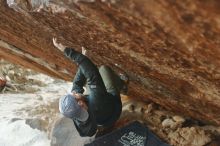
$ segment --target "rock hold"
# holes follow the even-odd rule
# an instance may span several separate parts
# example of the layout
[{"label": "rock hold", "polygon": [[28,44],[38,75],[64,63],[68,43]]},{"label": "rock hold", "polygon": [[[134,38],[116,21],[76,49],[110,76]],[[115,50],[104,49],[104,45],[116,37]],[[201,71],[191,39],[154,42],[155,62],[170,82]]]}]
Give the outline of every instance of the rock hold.
[{"label": "rock hold", "polygon": [[173,145],[184,146],[203,146],[211,141],[210,135],[207,135],[204,130],[203,130],[199,128],[191,127],[187,127],[185,128],[179,128],[174,132],[169,134],[168,136],[171,140],[171,144]]},{"label": "rock hold", "polygon": [[178,123],[179,124],[181,124],[185,122],[185,119],[183,117],[179,116],[175,115],[177,116],[174,116],[172,117],[174,121]]},{"label": "rock hold", "polygon": [[176,122],[175,122],[171,119],[166,119],[162,122],[162,126],[165,128],[169,128],[173,129],[176,128],[177,124]]}]

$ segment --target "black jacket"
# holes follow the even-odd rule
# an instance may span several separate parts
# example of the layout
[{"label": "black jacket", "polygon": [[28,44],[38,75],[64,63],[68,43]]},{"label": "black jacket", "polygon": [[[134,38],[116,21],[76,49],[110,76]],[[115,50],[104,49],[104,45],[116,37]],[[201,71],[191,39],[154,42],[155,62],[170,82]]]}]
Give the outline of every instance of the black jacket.
[{"label": "black jacket", "polygon": [[116,98],[113,96],[118,96],[120,95],[115,95],[107,92],[103,81],[97,67],[93,64],[91,60],[82,54],[70,48],[66,48],[64,52],[66,56],[76,63],[79,67],[79,68],[73,81],[73,86],[72,91],[76,91],[78,93],[82,93],[84,92],[83,87],[86,83],[86,81],[90,89],[90,93],[87,98],[88,104],[89,119],[85,122],[81,122],[77,121],[74,122],[78,131],[79,132],[81,136],[90,136],[94,134],[97,127],[97,125],[110,126],[119,118],[121,111],[121,100],[115,100],[121,98]]}]

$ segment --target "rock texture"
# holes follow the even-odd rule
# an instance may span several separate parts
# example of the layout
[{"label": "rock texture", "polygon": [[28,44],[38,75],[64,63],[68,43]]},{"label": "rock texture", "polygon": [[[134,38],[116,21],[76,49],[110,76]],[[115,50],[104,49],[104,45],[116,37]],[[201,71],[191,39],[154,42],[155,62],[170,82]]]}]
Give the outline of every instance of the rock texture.
[{"label": "rock texture", "polygon": [[204,121],[220,125],[220,29],[220,2],[216,0],[189,0],[183,1],[165,0],[118,0],[104,1],[96,0],[82,1],[78,0],[74,1],[42,0],[0,0],[0,57],[10,61],[36,70],[55,77],[67,80],[72,80],[77,67],[69,60],[64,57],[62,53],[55,49],[52,44],[52,37],[57,37],[59,41],[80,51],[82,46],[88,49],[89,56],[97,65],[104,64],[110,65],[112,68],[125,70],[128,74],[131,80],[129,88],[129,95],[145,101],[149,99],[163,106],[169,110]]},{"label": "rock texture", "polygon": [[187,145],[192,146],[202,146],[206,144],[211,141],[210,137],[206,136],[204,131],[200,129],[193,127],[189,128],[183,128],[179,129],[173,133],[169,134],[168,136],[171,140],[172,138],[171,143],[172,145],[185,146]]}]

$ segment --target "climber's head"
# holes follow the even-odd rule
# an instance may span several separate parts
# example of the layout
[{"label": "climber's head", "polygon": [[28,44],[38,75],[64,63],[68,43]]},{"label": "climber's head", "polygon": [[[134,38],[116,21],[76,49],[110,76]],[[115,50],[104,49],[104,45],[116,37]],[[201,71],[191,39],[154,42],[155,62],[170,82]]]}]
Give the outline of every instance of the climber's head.
[{"label": "climber's head", "polygon": [[67,95],[60,98],[59,103],[59,109],[62,115],[63,114],[65,116],[74,120],[85,121],[87,120],[89,116],[87,111],[85,107],[84,109],[84,103],[85,105],[84,101],[80,100],[77,100],[77,98],[70,94],[67,94]]}]

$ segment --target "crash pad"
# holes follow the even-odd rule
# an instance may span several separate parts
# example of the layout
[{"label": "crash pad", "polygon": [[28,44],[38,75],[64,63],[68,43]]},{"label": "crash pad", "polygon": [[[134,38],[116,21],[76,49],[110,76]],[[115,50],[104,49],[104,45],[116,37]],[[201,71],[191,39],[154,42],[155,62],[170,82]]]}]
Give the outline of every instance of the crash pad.
[{"label": "crash pad", "polygon": [[164,142],[160,139],[154,134],[145,126],[139,122],[137,121],[135,121],[119,129],[108,134],[103,136],[96,139],[91,143],[84,145],[87,146],[170,146]]}]

